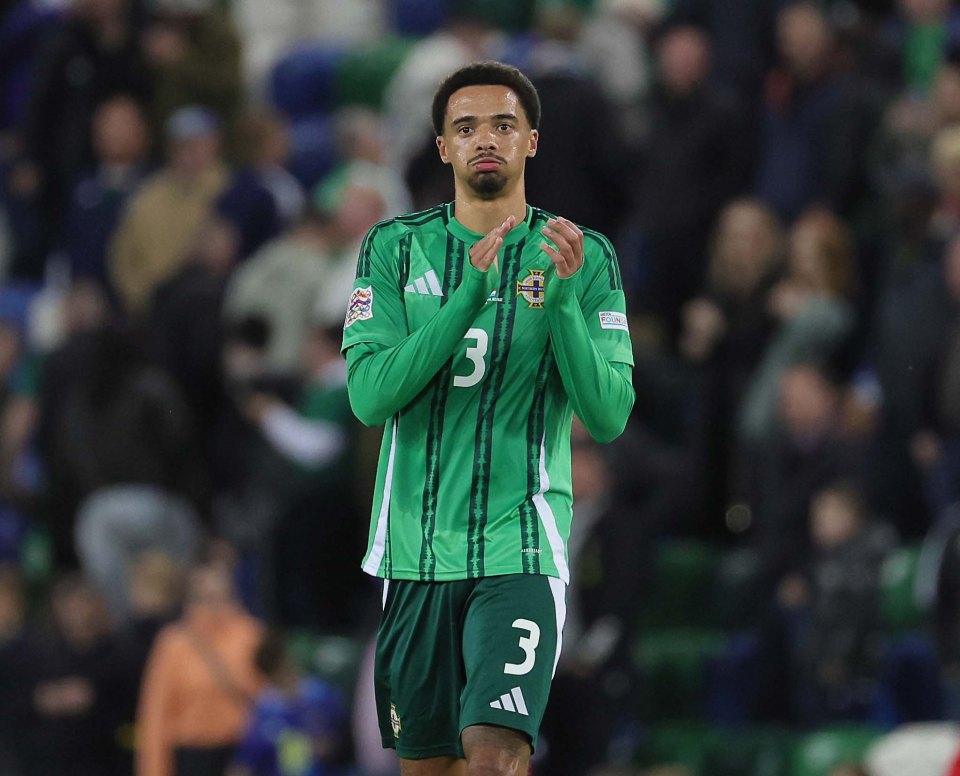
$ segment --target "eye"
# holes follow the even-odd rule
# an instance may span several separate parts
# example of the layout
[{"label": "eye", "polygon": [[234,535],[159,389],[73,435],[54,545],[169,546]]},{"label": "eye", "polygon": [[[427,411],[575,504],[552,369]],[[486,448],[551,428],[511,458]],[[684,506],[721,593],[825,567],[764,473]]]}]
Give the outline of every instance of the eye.
[{"label": "eye", "polygon": [[465,135],[469,134],[472,130],[472,128],[468,126],[462,126],[458,128],[458,134]]},{"label": "eye", "polygon": [[507,132],[512,131],[513,127],[507,123],[503,123],[498,126],[498,130],[502,132]]}]

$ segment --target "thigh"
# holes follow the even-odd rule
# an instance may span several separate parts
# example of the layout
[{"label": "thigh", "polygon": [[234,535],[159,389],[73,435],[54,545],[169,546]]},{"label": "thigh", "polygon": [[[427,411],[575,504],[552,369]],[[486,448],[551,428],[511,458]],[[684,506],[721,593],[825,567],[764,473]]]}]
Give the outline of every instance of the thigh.
[{"label": "thigh", "polygon": [[509,575],[481,579],[470,597],[464,625],[463,650],[466,684],[461,699],[460,731],[472,725],[490,725],[520,731],[530,741],[531,750],[535,747],[560,649],[565,607],[565,585],[559,580],[539,575]]},{"label": "thigh", "polygon": [[423,582],[392,580],[387,585],[383,618],[378,632],[375,663],[375,684],[378,718],[383,746],[395,749],[401,758],[412,760],[462,756],[459,742],[460,695],[465,679],[461,656],[463,610],[475,583],[471,581],[439,582]]}]

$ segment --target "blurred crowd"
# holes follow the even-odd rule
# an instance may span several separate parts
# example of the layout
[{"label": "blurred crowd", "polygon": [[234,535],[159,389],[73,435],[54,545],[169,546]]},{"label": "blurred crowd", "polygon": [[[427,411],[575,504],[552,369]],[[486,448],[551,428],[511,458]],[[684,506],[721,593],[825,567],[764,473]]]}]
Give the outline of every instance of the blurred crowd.
[{"label": "blurred crowd", "polygon": [[629,731],[642,724],[634,643],[661,542],[681,537],[750,552],[756,560],[759,644],[752,670],[764,680],[750,713],[808,730],[835,721],[876,719],[880,572],[898,546],[924,544],[918,586],[936,653],[937,718],[960,721],[960,36],[960,5],[944,0],[1,0],[0,5],[0,774],[306,776],[393,773],[371,736],[370,698],[307,673],[290,651],[292,633],[345,635],[365,646],[377,620],[378,587],[359,572],[379,431],[360,427],[351,417],[338,341],[359,243],[376,221],[452,199],[452,178],[435,153],[428,108],[436,84],[455,67],[486,57],[512,62],[533,78],[543,100],[542,143],[527,175],[528,201],[609,235],[618,249],[635,346],[637,403],[626,434],[607,450],[576,432],[573,459],[577,517],[569,545],[574,576],[565,644],[537,768],[556,776],[632,759]]}]

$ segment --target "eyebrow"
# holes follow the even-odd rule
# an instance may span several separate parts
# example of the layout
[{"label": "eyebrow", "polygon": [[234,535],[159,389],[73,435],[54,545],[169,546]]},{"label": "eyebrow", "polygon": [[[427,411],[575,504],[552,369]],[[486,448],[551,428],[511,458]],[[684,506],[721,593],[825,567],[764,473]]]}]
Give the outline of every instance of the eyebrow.
[{"label": "eyebrow", "polygon": [[[459,125],[473,122],[477,120],[477,117],[472,115],[465,115],[467,116],[462,116],[452,121],[452,126],[455,127]],[[492,115],[490,118],[496,121],[508,120],[517,121],[517,115],[510,113]]]}]

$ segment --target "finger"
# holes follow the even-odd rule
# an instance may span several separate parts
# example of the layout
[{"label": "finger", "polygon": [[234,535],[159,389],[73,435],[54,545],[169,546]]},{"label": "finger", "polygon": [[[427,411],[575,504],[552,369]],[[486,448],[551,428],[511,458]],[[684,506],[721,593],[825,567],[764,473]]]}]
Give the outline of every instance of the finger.
[{"label": "finger", "polygon": [[547,242],[543,242],[541,245],[542,250],[545,252],[558,269],[565,269],[567,264],[565,257],[560,252],[554,248]]},{"label": "finger", "polygon": [[569,220],[564,218],[558,218],[558,228],[560,228],[574,247],[576,256],[582,256],[583,252],[584,236],[582,230]]},{"label": "finger", "polygon": [[499,250],[504,240],[499,236],[482,248],[480,243],[477,243],[471,251],[471,260],[474,265],[481,269],[485,270],[496,260]]},{"label": "finger", "polygon": [[558,216],[557,221],[564,226],[575,236],[575,240],[582,241],[584,236],[582,230],[573,222],[568,219]]},{"label": "finger", "polygon": [[549,226],[542,227],[542,232],[554,243],[561,253],[565,255],[569,261],[576,261],[576,251],[568,236],[558,228],[552,228]]}]

